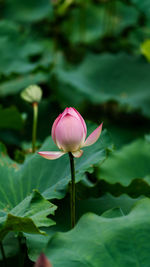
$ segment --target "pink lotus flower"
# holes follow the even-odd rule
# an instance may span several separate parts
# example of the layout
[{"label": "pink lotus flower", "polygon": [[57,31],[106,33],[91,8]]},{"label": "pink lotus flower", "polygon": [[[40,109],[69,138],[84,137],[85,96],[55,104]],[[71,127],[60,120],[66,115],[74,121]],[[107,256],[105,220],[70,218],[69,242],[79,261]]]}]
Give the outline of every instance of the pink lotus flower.
[{"label": "pink lotus flower", "polygon": [[43,254],[45,253],[41,253],[41,254],[37,260],[34,266],[35,267],[52,267],[52,266],[45,255]]},{"label": "pink lotus flower", "polygon": [[87,132],[87,128],[84,120],[78,111],[74,108],[70,107],[71,108],[66,108],[63,113],[58,116],[54,122],[52,128],[52,138],[55,143],[61,151],[46,151],[38,152],[41,156],[47,159],[51,160],[56,159],[60,157],[66,153],[71,152],[73,156],[78,158],[78,157],[82,156],[83,152],[81,149],[83,147],[89,146],[95,143],[98,139],[102,130],[102,124],[98,127],[91,133],[87,139],[86,138]]}]

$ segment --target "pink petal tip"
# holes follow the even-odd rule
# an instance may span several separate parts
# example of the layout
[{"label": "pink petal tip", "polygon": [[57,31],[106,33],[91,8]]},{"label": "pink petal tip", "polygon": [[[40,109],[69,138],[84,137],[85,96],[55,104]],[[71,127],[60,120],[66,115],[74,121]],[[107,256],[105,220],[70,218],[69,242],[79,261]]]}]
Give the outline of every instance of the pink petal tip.
[{"label": "pink petal tip", "polygon": [[44,254],[45,253],[41,253],[41,254],[37,260],[34,266],[35,267],[52,267],[52,266],[47,258]]},{"label": "pink petal tip", "polygon": [[51,160],[57,159],[64,155],[66,153],[64,152],[63,152],[59,151],[61,152],[57,151],[41,151],[37,153],[44,158]]},{"label": "pink petal tip", "polygon": [[103,124],[102,122],[101,125],[94,130],[89,136],[86,140],[83,146],[84,147],[89,146],[95,143],[98,139],[101,133]]}]

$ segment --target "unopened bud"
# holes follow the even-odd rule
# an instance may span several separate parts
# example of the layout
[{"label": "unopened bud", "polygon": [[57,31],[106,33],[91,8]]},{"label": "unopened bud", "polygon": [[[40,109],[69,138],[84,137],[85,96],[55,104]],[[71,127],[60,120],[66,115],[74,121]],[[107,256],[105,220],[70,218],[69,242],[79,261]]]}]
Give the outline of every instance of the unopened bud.
[{"label": "unopened bud", "polygon": [[44,253],[41,253],[41,254],[37,260],[34,266],[35,267],[52,267],[52,266],[47,258]]},{"label": "unopened bud", "polygon": [[40,87],[36,85],[31,85],[29,86],[21,92],[21,95],[22,99],[23,99],[28,102],[32,103],[36,102],[40,102],[40,101],[42,97],[42,91]]}]

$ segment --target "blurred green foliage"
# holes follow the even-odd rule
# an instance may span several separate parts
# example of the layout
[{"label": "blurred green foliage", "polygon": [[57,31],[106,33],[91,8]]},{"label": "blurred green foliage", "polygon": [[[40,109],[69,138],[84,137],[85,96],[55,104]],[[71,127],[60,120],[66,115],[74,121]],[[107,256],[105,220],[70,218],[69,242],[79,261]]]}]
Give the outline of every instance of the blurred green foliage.
[{"label": "blurred green foliage", "polygon": [[[29,257],[34,261],[43,248],[56,267],[62,266],[62,262],[68,267],[92,266],[96,267],[109,266],[114,267],[139,265],[143,267],[148,266],[150,259],[148,251],[150,241],[148,237],[150,205],[148,199],[138,200],[150,195],[150,170],[149,166],[150,152],[150,47],[150,0],[21,0],[0,0],[0,105],[0,214],[0,231],[5,230],[13,217],[14,231],[21,231],[25,238]],[[74,106],[83,116],[85,120],[93,121],[87,125],[90,133],[95,126],[94,122],[100,124],[103,120],[105,130],[102,134],[100,140],[92,147],[85,149],[83,157],[76,160],[77,216],[79,223],[74,231],[65,234],[53,235],[57,232],[69,231],[69,181],[70,177],[67,157],[51,162],[47,161],[29,153],[31,149],[32,115],[32,106],[21,99],[20,93],[31,84],[37,84],[42,88],[43,98],[39,105],[39,116],[37,138],[37,148],[57,150],[49,137],[53,121],[66,106]],[[16,234],[9,233],[3,240],[5,250],[9,266],[18,264],[19,247],[17,242]],[[47,198],[58,207],[55,215],[51,216],[52,221],[45,216],[51,213],[47,209],[49,204]],[[32,230],[45,231],[48,236],[29,234]],[[15,228],[15,223],[25,222],[27,218],[28,223],[25,228]],[[80,216],[89,211],[98,215],[85,215],[80,221]],[[56,226],[49,227],[45,222],[53,224],[52,220],[56,221]],[[44,215],[42,220],[38,208],[43,210]],[[37,189],[41,192],[34,196],[33,189]],[[27,260],[26,265],[33,264]],[[65,244],[63,251],[61,245]],[[132,209],[136,201],[136,206]],[[71,247],[75,248],[72,252]]]}]

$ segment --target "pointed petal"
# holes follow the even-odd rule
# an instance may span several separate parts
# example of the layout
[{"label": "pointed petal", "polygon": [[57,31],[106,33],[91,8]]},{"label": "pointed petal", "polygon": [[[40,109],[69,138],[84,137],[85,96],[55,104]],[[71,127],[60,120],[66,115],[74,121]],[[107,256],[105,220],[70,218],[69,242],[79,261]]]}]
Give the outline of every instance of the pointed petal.
[{"label": "pointed petal", "polygon": [[62,113],[62,118],[68,114],[68,109],[70,108],[66,107],[64,111]]},{"label": "pointed petal", "polygon": [[86,138],[87,130],[86,124],[83,118],[79,112],[74,108],[72,108],[77,114],[79,117],[83,125],[84,130],[85,134],[85,138]]},{"label": "pointed petal", "polygon": [[55,144],[56,144],[55,130],[55,129],[57,125],[57,124],[62,116],[62,114],[59,114],[59,115],[55,120],[52,126],[52,128],[51,132],[52,138]]},{"label": "pointed petal", "polygon": [[75,109],[71,107],[67,108],[69,107],[66,107],[62,114],[62,118],[65,116],[69,114],[70,115],[77,118],[78,119],[80,119]]},{"label": "pointed petal", "polygon": [[81,122],[83,126],[84,131],[84,135],[86,138],[87,130],[86,124],[83,118],[79,112],[74,108],[70,107],[69,108],[67,107],[62,114],[62,117],[60,118],[62,118],[68,114],[72,116],[81,121]]},{"label": "pointed petal", "polygon": [[65,152],[57,151],[41,151],[37,153],[44,158],[51,160],[53,160],[59,158],[65,154]]},{"label": "pointed petal", "polygon": [[94,130],[89,136],[86,140],[83,146],[83,147],[92,145],[93,144],[97,141],[101,133],[102,129],[103,122],[102,124],[101,122],[101,125]]},{"label": "pointed petal", "polygon": [[75,152],[71,152],[74,157],[78,158],[82,156],[83,152],[83,150],[79,150]]}]

